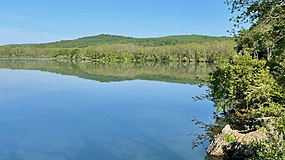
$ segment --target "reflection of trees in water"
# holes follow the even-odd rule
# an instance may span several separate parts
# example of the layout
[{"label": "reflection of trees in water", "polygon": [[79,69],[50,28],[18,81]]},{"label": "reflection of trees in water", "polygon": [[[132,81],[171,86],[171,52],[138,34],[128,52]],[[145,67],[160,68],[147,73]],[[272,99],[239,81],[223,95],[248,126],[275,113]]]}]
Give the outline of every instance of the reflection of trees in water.
[{"label": "reflection of trees in water", "polygon": [[216,134],[220,132],[223,127],[228,123],[228,119],[223,116],[219,115],[218,113],[214,112],[213,114],[213,118],[215,121],[215,123],[211,123],[209,124],[205,123],[202,121],[196,118],[195,118],[191,121],[200,128],[201,128],[206,131],[203,134],[199,134],[193,135],[197,137],[196,138],[192,143],[192,147],[195,148],[201,145],[207,141],[211,141]]},{"label": "reflection of trees in water", "polygon": [[198,84],[202,83],[206,76],[210,71],[213,68],[214,64],[204,63],[189,63],[151,62],[140,63],[136,62],[113,63],[91,62],[74,61],[66,60],[40,60],[36,59],[32,60],[22,59],[0,59],[0,68],[17,69],[38,70],[52,72],[60,74],[77,76],[81,78],[90,79],[103,82],[121,81],[128,80],[136,80],[134,79],[160,81],[177,83]]}]

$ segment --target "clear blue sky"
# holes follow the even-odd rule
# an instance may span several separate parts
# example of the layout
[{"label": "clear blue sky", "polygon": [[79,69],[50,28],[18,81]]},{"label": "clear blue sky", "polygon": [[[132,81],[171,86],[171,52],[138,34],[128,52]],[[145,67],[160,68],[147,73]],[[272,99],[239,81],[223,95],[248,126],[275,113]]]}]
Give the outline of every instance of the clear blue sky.
[{"label": "clear blue sky", "polygon": [[103,33],[137,37],[155,37],[169,35],[201,34],[206,35],[216,35],[214,36],[228,35],[227,31],[232,27],[228,20],[230,16],[230,14],[222,0],[7,0],[1,2],[0,9],[0,44],[26,43],[45,42],[66,39],[72,39],[81,37],[101,34]]}]

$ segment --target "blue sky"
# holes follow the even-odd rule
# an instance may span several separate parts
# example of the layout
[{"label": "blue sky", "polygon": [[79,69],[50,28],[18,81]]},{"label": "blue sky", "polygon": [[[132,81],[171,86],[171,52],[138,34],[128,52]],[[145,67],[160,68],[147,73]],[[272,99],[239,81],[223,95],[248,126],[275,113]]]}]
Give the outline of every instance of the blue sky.
[{"label": "blue sky", "polygon": [[231,29],[232,25],[228,21],[230,14],[222,0],[8,0],[1,2],[0,9],[0,44],[30,43],[47,42],[65,39],[72,39],[81,37],[101,34],[103,33],[137,37],[154,37],[172,35],[199,34],[220,36],[223,35],[228,35],[227,30]]}]

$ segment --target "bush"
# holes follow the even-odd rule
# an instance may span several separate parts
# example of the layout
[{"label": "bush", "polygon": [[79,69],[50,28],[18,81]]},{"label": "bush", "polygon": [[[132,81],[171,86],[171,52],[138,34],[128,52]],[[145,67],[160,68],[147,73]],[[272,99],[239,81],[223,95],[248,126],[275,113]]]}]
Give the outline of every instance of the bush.
[{"label": "bush", "polygon": [[281,160],[285,159],[285,136],[284,138],[285,117],[283,112],[280,112],[280,117],[277,118],[275,123],[267,128],[267,135],[268,139],[262,141],[260,140],[252,143],[251,146],[255,149],[256,153],[251,159],[257,159],[255,160],[263,159],[272,160],[276,159]]},{"label": "bush", "polygon": [[276,111],[282,106],[278,103],[282,97],[282,95],[277,83],[270,73],[269,69],[266,65],[266,61],[262,60],[254,59],[248,55],[243,56],[237,56],[226,65],[219,67],[213,72],[210,74],[209,89],[209,98],[216,104],[217,110],[221,112],[242,124],[241,122],[247,123],[257,118],[268,116],[276,116]]}]

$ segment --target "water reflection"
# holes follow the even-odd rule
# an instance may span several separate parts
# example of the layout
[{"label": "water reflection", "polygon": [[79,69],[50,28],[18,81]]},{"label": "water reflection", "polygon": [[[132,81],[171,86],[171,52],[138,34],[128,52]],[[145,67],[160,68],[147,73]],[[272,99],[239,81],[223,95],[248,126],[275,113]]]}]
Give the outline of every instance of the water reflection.
[{"label": "water reflection", "polygon": [[47,59],[43,60],[34,59],[30,60],[26,59],[0,59],[0,68],[19,69],[39,70],[53,72],[66,75],[72,75],[86,79],[90,79],[102,82],[109,82],[140,79],[143,80],[161,81],[168,82],[180,83],[197,84],[202,83],[206,76],[211,70],[216,64],[204,63],[159,63],[153,62],[137,63],[133,62],[119,63],[107,63],[97,62],[91,63],[89,62],[75,61],[54,59],[48,60]]},{"label": "water reflection", "polygon": [[[146,159],[165,160],[182,160],[203,159],[205,155],[205,146],[200,146],[195,151],[191,149],[192,141],[195,137],[188,136],[189,133],[204,133],[198,127],[191,123],[191,119],[195,117],[206,122],[210,122],[212,114],[212,103],[208,101],[194,102],[191,97],[202,94],[206,88],[195,85],[159,82],[163,81],[193,83],[188,78],[191,66],[170,66],[163,64],[115,64],[111,67],[104,64],[74,62],[66,61],[47,61],[1,60],[0,64],[1,68],[11,68],[9,69],[0,69],[0,127],[0,160],[75,160],[79,159],[90,160],[96,159],[105,160],[142,160]],[[154,76],[156,81],[143,80],[121,81],[131,79],[152,79]],[[170,77],[156,79],[155,75],[165,75]],[[185,68],[183,73],[178,67]],[[116,81],[111,83],[102,83],[102,82]],[[60,73],[65,75],[55,74],[50,72]],[[96,81],[85,79],[95,79]],[[76,77],[66,75],[75,75]]]}]

